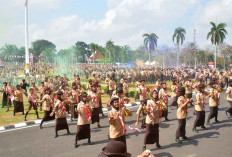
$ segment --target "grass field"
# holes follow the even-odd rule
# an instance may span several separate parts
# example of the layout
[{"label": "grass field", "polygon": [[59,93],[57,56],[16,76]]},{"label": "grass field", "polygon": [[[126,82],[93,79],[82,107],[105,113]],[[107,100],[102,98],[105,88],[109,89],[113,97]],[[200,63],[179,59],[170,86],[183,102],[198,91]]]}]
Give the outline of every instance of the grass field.
[{"label": "grass field", "polygon": [[[0,110],[0,127],[3,126],[14,124],[22,122],[24,122],[23,117],[24,119],[24,115],[21,114],[23,113],[16,113],[16,116],[13,116],[13,106],[11,106],[9,111],[5,113],[6,107],[2,108],[2,92],[0,95],[0,105],[1,103]],[[27,117],[27,121],[32,121],[37,119],[36,115],[34,110],[32,109],[29,113]],[[106,107],[106,105],[109,99],[109,96],[105,94],[106,95],[102,95],[103,108],[104,107]],[[29,104],[24,94],[24,106],[25,114],[28,108],[28,104]],[[132,84],[130,84],[130,91],[133,90],[133,91],[135,90],[135,86]],[[44,112],[38,110],[39,114],[39,117],[42,118]],[[146,86],[151,89],[151,87],[154,85],[150,84],[147,84]],[[167,85],[167,86],[170,91],[170,86],[171,82],[168,82]],[[134,102],[134,98],[132,97],[130,97],[131,102]],[[102,87],[105,87],[105,85],[103,81],[102,83]],[[86,82],[82,83],[85,84],[86,84]]]}]

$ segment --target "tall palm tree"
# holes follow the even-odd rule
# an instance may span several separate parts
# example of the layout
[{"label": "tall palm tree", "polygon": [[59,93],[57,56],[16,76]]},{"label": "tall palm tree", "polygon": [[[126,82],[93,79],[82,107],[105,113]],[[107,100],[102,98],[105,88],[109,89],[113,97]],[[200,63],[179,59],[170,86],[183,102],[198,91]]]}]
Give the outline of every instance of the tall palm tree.
[{"label": "tall palm tree", "polygon": [[210,23],[212,26],[210,31],[207,36],[207,39],[211,38],[211,41],[212,45],[216,46],[214,47],[215,49],[215,67],[216,69],[216,64],[217,48],[217,44],[218,46],[221,42],[222,44],[225,38],[226,40],[226,35],[228,34],[225,28],[226,28],[227,24],[226,26],[226,23],[221,23],[217,25],[213,22],[210,22]]},{"label": "tall palm tree", "polygon": [[149,34],[145,33],[147,34],[143,34],[144,39],[145,37],[144,41],[144,45],[147,51],[148,49],[149,51],[149,62],[151,62],[151,54],[152,50],[155,50],[157,46],[157,40],[159,39],[157,35],[154,33]]},{"label": "tall palm tree", "polygon": [[182,45],[185,39],[185,36],[186,32],[184,28],[180,27],[176,28],[175,30],[172,38],[174,43],[176,39],[177,49],[177,68],[179,68],[179,61],[180,49],[180,45]]},{"label": "tall palm tree", "polygon": [[113,46],[114,48],[114,42],[111,40],[110,40],[106,42],[106,48],[109,54],[109,60],[111,60],[111,55],[112,51],[111,53]]}]

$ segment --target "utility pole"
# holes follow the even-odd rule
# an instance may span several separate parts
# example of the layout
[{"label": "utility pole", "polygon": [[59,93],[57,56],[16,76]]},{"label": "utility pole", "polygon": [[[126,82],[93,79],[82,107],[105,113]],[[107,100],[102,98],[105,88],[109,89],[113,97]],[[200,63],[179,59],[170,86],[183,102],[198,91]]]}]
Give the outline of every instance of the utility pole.
[{"label": "utility pole", "polygon": [[26,0],[25,5],[25,71],[26,75],[29,75],[30,68],[29,59],[29,55],[28,40],[28,0]]}]

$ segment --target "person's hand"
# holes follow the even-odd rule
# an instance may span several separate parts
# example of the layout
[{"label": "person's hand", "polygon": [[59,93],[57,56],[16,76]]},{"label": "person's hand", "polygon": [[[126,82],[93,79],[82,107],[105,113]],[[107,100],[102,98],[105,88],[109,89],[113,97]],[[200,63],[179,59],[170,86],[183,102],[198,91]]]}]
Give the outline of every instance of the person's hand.
[{"label": "person's hand", "polygon": [[150,150],[146,150],[138,157],[154,157],[156,156],[152,155]]}]

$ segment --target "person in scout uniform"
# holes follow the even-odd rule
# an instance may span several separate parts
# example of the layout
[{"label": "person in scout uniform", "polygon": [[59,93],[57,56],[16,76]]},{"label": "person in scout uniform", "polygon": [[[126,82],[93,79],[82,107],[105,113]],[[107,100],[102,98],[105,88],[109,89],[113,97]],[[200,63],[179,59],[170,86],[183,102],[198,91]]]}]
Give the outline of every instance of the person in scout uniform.
[{"label": "person in scout uniform", "polygon": [[111,99],[113,92],[115,88],[115,82],[113,78],[114,77],[110,77],[109,86],[109,94]]},{"label": "person in scout uniform", "polygon": [[110,127],[109,132],[110,130],[110,139],[113,141],[120,141],[126,144],[126,138],[125,136],[127,131],[125,125],[125,115],[132,116],[132,112],[128,109],[124,107],[120,107],[119,100],[119,98],[117,97],[112,97],[110,101],[110,105],[112,106],[112,110],[110,111],[108,115]]},{"label": "person in scout uniform", "polygon": [[6,112],[8,112],[10,107],[11,107],[12,103],[11,98],[10,100],[10,96],[14,94],[15,88],[15,87],[11,85],[11,82],[8,82],[7,87],[7,89],[8,93],[7,91],[8,95],[7,104],[7,108]]},{"label": "person in scout uniform", "polygon": [[219,123],[218,118],[218,109],[220,98],[220,93],[216,88],[217,86],[215,82],[211,82],[210,87],[211,87],[210,92],[209,105],[210,109],[210,113],[208,117],[206,125],[207,123],[207,125],[211,125],[210,123],[210,119],[215,118],[215,122],[218,123]]},{"label": "person in scout uniform", "polygon": [[36,93],[35,94],[33,88],[31,88],[30,87],[29,92],[28,98],[29,106],[24,118],[24,121],[26,121],[26,118],[32,107],[34,107],[32,108],[36,111],[37,119],[39,119],[39,117],[37,107],[37,103],[35,103],[38,98],[39,100],[39,98]]},{"label": "person in scout uniform", "polygon": [[196,95],[196,102],[194,107],[196,112],[196,117],[193,127],[192,131],[193,130],[195,132],[199,132],[195,128],[200,126],[202,129],[206,129],[205,125],[204,127],[205,121],[205,111],[206,99],[208,98],[209,94],[209,93],[204,90],[205,88],[206,87],[202,84],[199,84],[198,87],[198,93]]},{"label": "person in scout uniform", "polygon": [[140,101],[147,100],[147,92],[149,92],[149,89],[145,87],[145,80],[140,80],[139,91],[138,90],[139,94],[139,97]]},{"label": "person in scout uniform", "polygon": [[178,90],[179,94],[177,101],[178,106],[177,113],[178,125],[179,123],[176,133],[176,142],[178,143],[182,143],[180,139],[178,138],[182,137],[184,141],[185,140],[189,140],[186,136],[186,130],[185,132],[186,126],[186,119],[188,111],[188,107],[187,105],[193,100],[191,99],[187,99],[185,96],[185,89],[184,87],[180,87]]},{"label": "person in scout uniform", "polygon": [[75,119],[79,118],[78,117],[78,115],[75,111],[77,107],[77,105],[79,102],[79,92],[78,92],[76,83],[72,83],[72,87],[70,92],[69,94],[71,97],[71,122]]},{"label": "person in scout uniform", "polygon": [[2,104],[2,108],[5,106],[7,106],[8,95],[7,82],[4,82],[3,85],[2,90],[1,88],[0,92],[3,92]]},{"label": "person in scout uniform", "polygon": [[142,119],[141,128],[146,128],[146,123],[147,109],[147,100],[144,100],[140,102],[140,105],[137,111],[137,120],[135,124],[135,126],[137,126],[139,122],[140,114],[142,114]]},{"label": "person in scout uniform", "polygon": [[93,109],[91,117],[92,121],[92,123],[93,125],[96,121],[98,124],[99,129],[101,127],[100,124],[100,120],[99,116],[100,112],[100,106],[99,102],[100,104],[99,94],[97,90],[98,86],[98,85],[99,84],[95,83],[91,85],[91,91],[88,96],[90,100],[92,111]]},{"label": "person in scout uniform", "polygon": [[57,93],[57,99],[58,99],[55,104],[53,108],[53,110],[50,114],[51,118],[55,113],[55,134],[54,138],[57,138],[58,136],[58,132],[59,130],[63,130],[65,129],[67,130],[67,134],[70,134],[69,128],[68,126],[66,117],[67,115],[66,109],[63,101],[63,91],[62,93],[61,91]]},{"label": "person in scout uniform", "polygon": [[77,130],[75,140],[75,141],[74,145],[76,149],[78,147],[77,142],[78,141],[84,139],[88,139],[88,142],[90,145],[91,141],[90,127],[91,121],[91,116],[92,110],[89,101],[87,97],[87,93],[86,92],[82,92],[84,93],[81,93],[81,100],[77,107],[76,111],[79,116],[77,123]]},{"label": "person in scout uniform", "polygon": [[44,121],[47,121],[55,119],[53,118],[55,117],[51,117],[50,114],[52,111],[52,107],[53,109],[52,105],[53,101],[50,95],[51,93],[50,88],[47,87],[45,90],[45,94],[42,99],[43,100],[37,101],[35,102],[38,103],[42,103],[43,105],[44,115],[42,119],[39,127],[41,128],[39,129],[42,129],[42,125]]},{"label": "person in scout uniform", "polygon": [[227,117],[229,112],[231,117],[232,113],[232,80],[230,80],[228,84],[228,87],[226,91],[227,97],[227,101],[229,102],[230,106],[230,107],[225,110],[225,115],[226,113]]},{"label": "person in scout uniform", "polygon": [[22,113],[24,116],[24,111],[23,96],[23,91],[19,85],[18,86],[17,84],[16,89],[14,93],[14,99],[13,104],[14,102],[14,107],[13,116],[15,116],[15,113],[19,112],[23,112]]},{"label": "person in scout uniform", "polygon": [[161,115],[162,115],[161,102],[159,99],[158,95],[158,91],[157,89],[153,89],[150,95],[151,95],[151,100],[148,100],[147,102],[147,106],[146,111],[147,109],[146,124],[146,133],[144,139],[143,151],[146,150],[146,145],[148,144],[152,144],[156,143],[157,148],[159,148],[161,147],[159,143],[159,126]]},{"label": "person in scout uniform", "polygon": [[129,97],[129,84],[127,79],[124,79],[123,88],[124,95],[127,97]]},{"label": "person in scout uniform", "polygon": [[161,89],[159,91],[159,99],[161,100],[162,104],[162,117],[165,117],[165,121],[169,121],[168,116],[168,98],[172,96],[169,94],[168,93],[166,86],[166,82],[162,82],[161,85]]},{"label": "person in scout uniform", "polygon": [[[192,93],[194,89],[193,83],[192,82],[190,78],[188,77],[187,76],[185,84],[186,98],[191,99],[192,97]],[[194,106],[192,105],[194,104],[190,103],[191,106]]]},{"label": "person in scout uniform", "polygon": [[177,103],[178,93],[178,89],[180,86],[175,79],[174,81],[173,79],[173,84],[171,86],[173,100],[170,106],[177,106],[178,107]]}]

